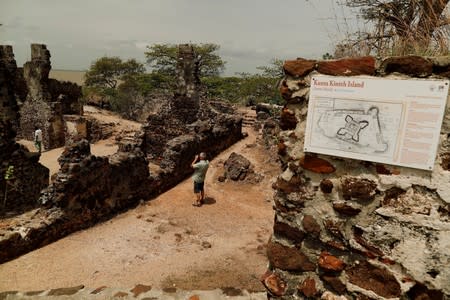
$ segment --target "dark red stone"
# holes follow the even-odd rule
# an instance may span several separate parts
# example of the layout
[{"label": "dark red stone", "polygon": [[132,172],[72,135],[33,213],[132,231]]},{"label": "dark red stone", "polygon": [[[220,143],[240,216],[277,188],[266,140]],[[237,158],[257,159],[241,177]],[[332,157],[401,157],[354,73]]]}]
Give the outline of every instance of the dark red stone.
[{"label": "dark red stone", "polygon": [[346,270],[346,273],[351,283],[356,285],[364,289],[370,290],[380,296],[387,298],[395,298],[401,296],[401,290],[400,285],[395,278],[388,270],[377,267],[372,265],[366,261],[364,261]]},{"label": "dark red stone", "polygon": [[292,112],[288,109],[283,107],[280,118],[280,123],[279,125],[282,130],[292,130],[296,128],[298,122],[294,112]]},{"label": "dark red stone", "polygon": [[317,268],[299,249],[285,246],[275,242],[269,241],[267,248],[267,255],[269,260],[273,267],[288,271],[313,271]]},{"label": "dark red stone", "polygon": [[384,257],[380,258],[379,257],[379,261],[385,264],[390,265],[395,265],[396,263],[396,262],[388,258]]},{"label": "dark red stone", "polygon": [[317,222],[313,216],[309,215],[304,215],[302,222],[302,225],[305,231],[315,236],[317,236],[319,235],[321,231],[321,227],[320,226]]},{"label": "dark red stone", "polygon": [[329,174],[335,172],[335,167],[330,163],[324,159],[309,155],[305,155],[304,157],[300,159],[299,163],[302,168],[316,173],[325,174]]},{"label": "dark red stone", "polygon": [[286,155],[287,153],[287,148],[284,142],[282,141],[280,142],[279,142],[277,146],[278,150],[278,154],[282,156]]},{"label": "dark red stone", "polygon": [[84,288],[84,285],[79,285],[79,286],[64,288],[53,289],[49,291],[48,295],[51,296],[57,296],[68,295],[72,295],[76,293],[80,290]]},{"label": "dark red stone", "polygon": [[283,296],[287,287],[286,283],[275,273],[270,271],[271,270],[267,270],[261,277],[260,279],[262,283],[269,292],[273,295],[278,297]]},{"label": "dark red stone", "polygon": [[334,271],[339,272],[343,270],[345,268],[346,264],[340,259],[336,257],[325,251],[323,251],[320,256],[318,262],[319,267],[327,271]]},{"label": "dark red stone", "polygon": [[129,291],[131,292],[135,295],[133,296],[136,297],[143,293],[150,291],[152,288],[151,286],[139,284]]},{"label": "dark red stone", "polygon": [[347,59],[333,60],[320,61],[318,64],[318,72],[322,74],[337,76],[344,76],[367,75],[375,75],[375,59],[369,56],[367,57],[351,58]]},{"label": "dark red stone", "polygon": [[95,289],[95,290],[90,293],[92,294],[97,294],[101,292],[108,287],[106,286],[101,286]]},{"label": "dark red stone", "polygon": [[391,73],[396,72],[408,75],[415,77],[424,77],[428,76],[432,74],[433,64],[425,58],[418,56],[403,56],[401,57],[390,57],[383,61],[382,66],[385,73]]},{"label": "dark red stone", "polygon": [[383,252],[379,249],[376,247],[372,245],[362,237],[363,232],[360,228],[356,227],[353,228],[354,234],[354,240],[359,244],[368,250],[369,252],[363,253],[369,256],[371,258],[382,256],[384,256]]},{"label": "dark red stone", "polygon": [[326,244],[327,245],[335,249],[343,251],[347,249],[345,245],[342,243],[337,241],[329,240],[331,241],[327,241]]},{"label": "dark red stone", "polygon": [[407,292],[407,294],[409,297],[409,299],[426,300],[443,300],[445,299],[443,294],[441,291],[429,289],[424,285],[420,283],[417,283],[416,285]]},{"label": "dark red stone", "polygon": [[286,83],[286,81],[283,81],[280,87],[280,93],[283,99],[287,100],[291,100],[290,99],[293,93],[292,92],[288,87]]},{"label": "dark red stone", "polygon": [[324,225],[326,229],[336,237],[343,239],[344,236],[343,235],[342,231],[343,223],[341,222],[337,222],[328,219],[324,221]]},{"label": "dark red stone", "polygon": [[393,205],[400,195],[402,195],[407,192],[406,191],[398,187],[393,187],[385,191],[385,195],[383,200],[382,203],[383,206],[388,206]]},{"label": "dark red stone", "polygon": [[303,188],[304,180],[299,174],[292,176],[292,177],[289,181],[289,182],[286,181],[280,177],[279,177],[274,185],[275,189],[276,189],[283,192],[289,194],[287,193],[299,192],[303,191]]},{"label": "dark red stone", "polygon": [[324,275],[320,277],[322,278],[321,279],[329,285],[330,285],[332,289],[340,295],[344,294],[346,291],[346,287],[344,283],[337,277],[328,275]]},{"label": "dark red stone", "polygon": [[377,174],[386,175],[392,175],[392,172],[388,169],[384,166],[386,165],[380,164],[376,164],[375,167]]},{"label": "dark red stone", "polygon": [[332,192],[333,188],[333,182],[331,180],[327,179],[323,179],[320,183],[320,188],[322,192],[327,194]]},{"label": "dark red stone", "polygon": [[284,72],[289,75],[297,77],[302,77],[308,74],[315,69],[316,64],[316,60],[308,60],[300,58],[296,59],[298,60],[286,60],[283,66]]},{"label": "dark red stone", "polygon": [[275,219],[273,231],[274,229],[274,234],[278,236],[287,238],[288,239],[296,244],[300,244],[303,240],[305,236],[305,232],[293,227],[286,223],[281,222]]},{"label": "dark red stone", "polygon": [[449,171],[450,171],[450,152],[445,153],[441,154],[441,158],[442,160],[441,165],[444,170]]},{"label": "dark red stone", "polygon": [[352,206],[344,202],[334,202],[333,204],[333,208],[338,212],[341,214],[348,216],[353,216],[358,215],[361,211],[361,209],[352,207]]},{"label": "dark red stone", "polygon": [[343,180],[342,185],[343,198],[347,200],[356,200],[365,201],[372,200],[376,192],[377,185],[374,181],[366,179],[355,178],[347,178]]},{"label": "dark red stone", "polygon": [[302,211],[304,207],[304,202],[300,198],[299,201],[291,201],[287,199],[284,199],[283,192],[277,192],[274,198],[274,205],[276,210],[283,213],[288,214],[294,215]]},{"label": "dark red stone", "polygon": [[307,297],[312,297],[316,295],[318,291],[317,291],[315,279],[308,277],[299,285],[298,290],[302,293]]}]

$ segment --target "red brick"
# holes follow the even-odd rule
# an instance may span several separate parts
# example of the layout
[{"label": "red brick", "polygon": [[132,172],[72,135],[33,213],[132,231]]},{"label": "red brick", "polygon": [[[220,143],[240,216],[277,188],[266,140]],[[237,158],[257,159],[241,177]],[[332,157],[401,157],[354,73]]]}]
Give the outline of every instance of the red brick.
[{"label": "red brick", "polygon": [[328,275],[325,275],[321,276],[321,279],[332,287],[332,289],[340,295],[344,294],[346,290],[346,286],[345,285],[338,277]]},{"label": "red brick", "polygon": [[346,264],[340,259],[336,257],[325,251],[323,251],[320,256],[318,261],[318,265],[323,269],[329,271],[336,271],[340,272],[341,271],[345,268]]},{"label": "red brick", "polygon": [[272,295],[277,296],[279,297],[284,295],[287,286],[285,282],[274,273],[269,270],[267,270],[261,277],[260,279],[262,283],[265,287]]},{"label": "red brick", "polygon": [[289,224],[281,222],[277,220],[275,220],[274,225],[274,233],[278,236],[284,237],[290,240],[296,244],[300,244],[303,240],[306,234],[302,231],[289,225]]},{"label": "red brick", "polygon": [[342,185],[343,198],[347,200],[356,200],[365,201],[372,200],[376,192],[377,185],[374,181],[366,179],[354,178],[347,178],[343,180]]},{"label": "red brick", "polygon": [[288,247],[275,242],[269,241],[267,248],[267,255],[269,260],[273,267],[288,271],[314,271],[316,268],[314,264],[298,249],[293,247]]},{"label": "red brick", "polygon": [[286,181],[280,177],[279,176],[273,187],[278,190],[283,192],[286,193],[300,192],[304,190],[303,183],[304,185],[304,179],[299,175],[295,175],[288,181]]},{"label": "red brick", "polygon": [[408,75],[415,77],[420,76],[424,77],[428,76],[432,74],[433,64],[425,58],[418,56],[404,56],[400,57],[392,57],[388,58],[382,62],[381,70],[382,68],[385,73],[391,73],[396,72]]},{"label": "red brick", "polygon": [[318,64],[318,72],[322,74],[337,76],[344,76],[367,75],[375,75],[375,59],[369,56],[367,57],[351,58],[347,59],[320,61]]},{"label": "red brick", "polygon": [[326,229],[336,237],[343,239],[344,236],[342,232],[343,231],[342,226],[343,228],[343,223],[341,222],[335,221],[328,219],[323,222],[323,223]]},{"label": "red brick", "polygon": [[358,215],[361,211],[361,209],[352,207],[352,206],[344,202],[334,202],[333,204],[333,208],[338,212],[346,216],[354,216]]},{"label": "red brick", "polygon": [[384,166],[386,165],[380,164],[376,164],[375,167],[377,174],[386,175],[392,175],[392,172],[388,169]]},{"label": "red brick", "polygon": [[335,249],[343,251],[348,249],[346,247],[343,243],[337,241],[331,240],[329,241],[327,241],[326,244],[327,245]]},{"label": "red brick", "polygon": [[327,194],[332,192],[334,186],[332,181],[328,179],[323,179],[320,183],[320,188],[322,192]]},{"label": "red brick", "polygon": [[346,270],[346,273],[351,283],[356,285],[364,289],[370,290],[380,296],[387,298],[398,298],[401,294],[401,290],[400,285],[397,281],[395,277],[387,269],[383,269],[372,265],[366,261],[364,261]]},{"label": "red brick", "polygon": [[397,199],[400,196],[407,192],[406,191],[398,187],[392,187],[384,192],[385,195],[383,199],[382,204],[384,206],[394,206]]},{"label": "red brick", "polygon": [[283,108],[280,118],[280,123],[279,125],[282,130],[291,130],[296,128],[298,122],[294,112],[288,111],[290,110],[286,108]]},{"label": "red brick", "polygon": [[304,169],[311,171],[315,173],[325,174],[329,174],[335,172],[335,167],[330,163],[327,160],[313,156],[309,155],[305,155],[304,157],[300,159],[300,166]]},{"label": "red brick", "polygon": [[317,236],[319,235],[321,231],[321,227],[313,217],[309,215],[304,215],[302,222],[302,225],[305,231],[313,235]]},{"label": "red brick", "polygon": [[316,295],[318,291],[317,291],[315,279],[308,277],[301,283],[298,289],[301,293],[302,293],[307,297],[312,297]]},{"label": "red brick", "polygon": [[287,147],[284,142],[285,141],[280,141],[282,142],[279,142],[277,146],[278,150],[278,154],[282,156],[286,155],[287,153]]},{"label": "red brick", "polygon": [[143,293],[144,293],[151,290],[153,288],[150,286],[139,284],[129,291],[131,292],[135,295],[133,296],[136,297]]},{"label": "red brick", "polygon": [[284,80],[280,87],[280,93],[283,99],[288,100],[290,99],[293,93],[292,92],[288,87],[285,81]]},{"label": "red brick", "polygon": [[316,60],[308,60],[300,58],[296,59],[298,60],[289,60],[285,61],[283,68],[285,73],[289,75],[298,77],[302,77],[308,74],[315,69],[316,64]]},{"label": "red brick", "polygon": [[441,154],[441,158],[442,160],[441,165],[444,170],[450,171],[450,152],[445,153]]}]

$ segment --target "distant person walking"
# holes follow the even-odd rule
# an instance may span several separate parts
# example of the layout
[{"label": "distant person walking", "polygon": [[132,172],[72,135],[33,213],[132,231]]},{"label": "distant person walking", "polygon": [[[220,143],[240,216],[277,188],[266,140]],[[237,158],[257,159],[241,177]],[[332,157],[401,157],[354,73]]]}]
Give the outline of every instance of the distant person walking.
[{"label": "distant person walking", "polygon": [[42,147],[42,133],[41,129],[40,129],[36,126],[35,125],[35,130],[33,135],[34,139],[35,147],[37,148],[39,153],[41,153]]},{"label": "distant person walking", "polygon": [[194,173],[192,177],[194,185],[194,192],[196,196],[196,202],[193,203],[193,206],[202,206],[204,199],[204,183],[207,170],[209,166],[209,162],[206,158],[206,153],[202,152],[198,155],[196,155],[191,165],[194,170]]}]

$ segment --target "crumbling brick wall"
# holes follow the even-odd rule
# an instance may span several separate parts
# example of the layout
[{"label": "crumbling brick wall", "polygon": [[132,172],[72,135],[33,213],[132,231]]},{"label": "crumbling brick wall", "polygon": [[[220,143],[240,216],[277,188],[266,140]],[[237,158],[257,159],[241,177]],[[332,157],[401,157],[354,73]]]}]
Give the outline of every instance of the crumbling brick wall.
[{"label": "crumbling brick wall", "polygon": [[18,69],[15,82],[16,82],[15,93],[16,97],[20,102],[20,119],[19,136],[32,141],[35,126],[41,128],[43,135],[43,145],[45,149],[52,149],[66,145],[66,129],[63,115],[82,115],[83,111],[81,102],[79,100],[81,97],[81,87],[74,83],[67,82],[63,82],[53,79],[49,79],[49,74],[51,67],[50,54],[45,45],[39,44],[31,44],[31,61],[26,62],[23,69]]},{"label": "crumbling brick wall", "polygon": [[[0,47],[0,193],[1,197],[0,206],[0,211],[9,211],[14,210],[24,205],[29,206],[36,206],[40,193],[41,189],[48,185],[49,175],[49,170],[38,163],[39,158],[38,154],[31,153],[22,146],[15,142],[16,133],[14,125],[18,118],[18,107],[15,96],[15,86],[14,86],[17,69],[11,47]],[[12,168],[12,178],[5,180],[5,173],[8,168]]]},{"label": "crumbling brick wall", "polygon": [[428,171],[303,152],[311,76],[319,74],[338,76],[354,76],[358,75],[387,76],[394,73],[402,78],[449,78],[450,57],[430,58],[409,56],[387,58],[379,62],[371,57],[325,61],[299,59],[285,62],[284,67],[286,76],[279,89],[286,102],[281,115],[278,149],[283,168],[275,183],[274,208],[275,212],[274,231],[267,247],[269,269],[261,278],[268,291],[269,297],[275,299],[304,299],[308,298],[341,299],[370,299],[406,298],[413,299],[443,299],[450,296],[450,205],[450,145],[449,141],[450,123],[450,107],[448,100],[434,171]]}]

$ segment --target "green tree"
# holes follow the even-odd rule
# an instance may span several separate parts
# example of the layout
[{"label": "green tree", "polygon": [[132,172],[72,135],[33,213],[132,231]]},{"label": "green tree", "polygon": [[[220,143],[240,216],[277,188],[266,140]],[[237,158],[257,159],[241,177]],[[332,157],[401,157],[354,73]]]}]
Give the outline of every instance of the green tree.
[{"label": "green tree", "polygon": [[138,62],[134,59],[132,59],[125,61],[118,57],[105,57],[100,58],[92,63],[89,70],[85,73],[85,85],[92,87],[108,88],[115,89],[117,85],[119,80],[126,80],[127,77],[136,75],[144,73],[145,69],[143,64]]},{"label": "green tree", "polygon": [[[147,62],[154,71],[172,76],[175,76],[178,56],[178,45],[174,44],[155,44],[151,46],[147,46],[148,50],[145,54],[147,58]],[[192,45],[197,56],[197,60],[200,74],[198,75],[201,77],[217,76],[223,72],[225,68],[225,62],[216,52],[220,49],[220,45],[209,43],[203,44],[192,44]]]},{"label": "green tree", "polygon": [[322,59],[325,60],[329,60],[333,59],[333,55],[329,54],[331,53],[326,52],[326,53],[322,55]]},{"label": "green tree", "polygon": [[283,71],[284,60],[277,58],[272,58],[270,62],[270,65],[266,66],[258,66],[257,69],[262,71],[262,75],[266,77],[279,78],[285,77],[284,76],[284,69]]},{"label": "green tree", "polygon": [[239,73],[238,76],[224,77],[212,77],[204,78],[202,82],[206,87],[209,98],[216,98],[235,103],[247,104],[249,102],[259,103],[260,102],[278,104],[282,102],[281,97],[276,87],[279,80],[278,78],[269,77],[265,76],[246,73]]}]

